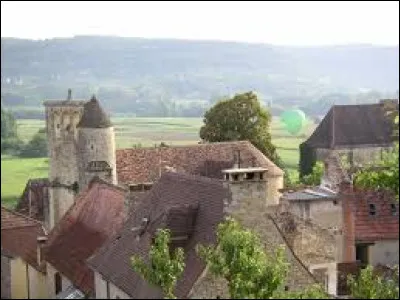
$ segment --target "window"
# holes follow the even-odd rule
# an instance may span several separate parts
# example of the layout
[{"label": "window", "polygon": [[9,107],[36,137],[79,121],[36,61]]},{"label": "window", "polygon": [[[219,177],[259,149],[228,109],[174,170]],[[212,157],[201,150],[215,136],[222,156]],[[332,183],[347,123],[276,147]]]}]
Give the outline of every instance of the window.
[{"label": "window", "polygon": [[371,216],[375,216],[376,214],[376,208],[375,204],[371,203],[370,205],[369,203],[369,215]]},{"label": "window", "polygon": [[61,276],[57,271],[57,274],[56,272],[54,276],[55,288],[55,293],[56,295],[62,291],[62,280]]},{"label": "window", "polygon": [[397,214],[397,209],[396,204],[392,203],[390,204],[391,210],[391,214],[394,216],[398,215]]},{"label": "window", "polygon": [[225,174],[225,180],[229,180],[229,174]]},{"label": "window", "polygon": [[260,175],[260,180],[263,180],[263,173],[260,173],[259,177]]},{"label": "window", "polygon": [[254,173],[246,173],[246,179],[250,180],[254,179]]},{"label": "window", "polygon": [[233,180],[236,181],[238,181],[239,177],[238,174],[234,174],[233,176]]},{"label": "window", "polygon": [[368,258],[368,253],[369,245],[363,244],[359,244],[357,245],[356,246],[356,260],[361,262],[363,264],[368,264],[369,259]]},{"label": "window", "polygon": [[333,205],[337,206],[336,205],[338,204],[337,200],[333,200]]}]

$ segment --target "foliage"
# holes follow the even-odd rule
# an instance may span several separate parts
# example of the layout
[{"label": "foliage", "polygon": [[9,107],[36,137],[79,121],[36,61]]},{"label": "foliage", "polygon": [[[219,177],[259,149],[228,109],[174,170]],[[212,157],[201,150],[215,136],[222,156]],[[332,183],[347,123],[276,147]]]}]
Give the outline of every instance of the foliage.
[{"label": "foliage", "polygon": [[321,161],[317,161],[315,165],[313,166],[311,174],[309,174],[305,176],[303,176],[301,180],[302,182],[303,183],[307,185],[318,185],[321,183],[321,179],[324,173],[324,165]]},{"label": "foliage", "polygon": [[364,168],[356,173],[354,178],[355,184],[362,187],[378,189],[391,190],[396,196],[399,200],[399,146],[397,143],[394,148],[388,152],[384,153],[382,160],[377,162],[372,166]]},{"label": "foliage", "polygon": [[[166,40],[86,36],[63,39],[30,40],[2,38],[2,53],[7,59],[2,61],[2,90],[5,105],[39,107],[43,99],[64,99],[68,88],[72,86],[74,99],[85,98],[92,94],[95,87],[99,99],[109,104],[112,111],[133,112],[140,116],[203,116],[204,110],[194,100],[200,99],[212,104],[209,100],[230,94],[234,91],[253,89],[272,103],[272,110],[286,109],[296,106],[307,106],[304,110],[307,114],[324,115],[332,103],[341,104],[359,103],[370,100],[383,99],[385,95],[365,95],[362,100],[358,95],[339,94],[335,91],[346,89],[354,92],[354,87],[365,86],[372,89],[398,89],[398,47],[357,46],[304,48],[278,47],[267,45],[255,45],[240,43]],[[320,77],[322,73],[330,78],[329,82]],[[64,60],[58,60],[58,53],[63,53]]]},{"label": "foliage", "polygon": [[200,138],[209,142],[237,141],[244,140],[248,140],[265,155],[277,164],[281,166],[282,164],[274,146],[271,141],[270,127],[271,115],[266,109],[262,108],[256,94],[251,92],[241,94],[237,94],[231,99],[220,101],[207,111],[204,116],[204,125],[200,130]]},{"label": "foliage", "polygon": [[372,266],[368,265],[365,269],[361,270],[360,275],[357,277],[349,275],[348,280],[348,285],[349,285],[352,297],[356,299],[399,299],[398,272],[398,267],[396,277],[398,278],[388,279],[384,279],[383,277],[374,275]]},{"label": "foliage", "polygon": [[[396,195],[397,200],[399,200],[399,143],[395,142],[394,148],[384,153],[381,161],[375,162],[373,165],[358,171],[355,175],[354,179],[357,186],[379,189],[388,190],[392,192]],[[394,137],[398,139],[399,132],[398,131],[399,114],[398,110],[393,103],[386,104],[385,108],[388,115],[393,121],[395,127],[393,131]]]},{"label": "foliage", "polygon": [[207,246],[199,245],[198,250],[199,255],[206,261],[212,274],[223,277],[227,280],[231,298],[236,299],[266,299],[270,298],[283,282],[287,273],[288,265],[285,260],[283,247],[278,248],[276,252],[272,255],[265,252],[263,245],[258,236],[251,231],[243,228],[239,223],[231,218],[228,218],[218,226],[217,239],[217,246]]},{"label": "foliage", "polygon": [[20,150],[23,145],[23,143],[19,138],[17,134],[17,124],[15,119],[12,113],[4,110],[1,105],[1,154],[17,154]]},{"label": "foliage", "polygon": [[40,129],[32,138],[20,152],[20,156],[23,157],[46,157],[48,154],[48,152],[47,137],[44,129]]},{"label": "foliage", "polygon": [[2,106],[1,107],[1,138],[4,139],[13,138],[17,137],[17,125],[14,116],[9,112],[4,110]]},{"label": "foliage", "polygon": [[184,258],[184,253],[182,248],[176,248],[172,254],[169,247],[170,240],[170,231],[167,229],[158,229],[154,242],[154,243],[151,247],[149,254],[149,264],[147,264],[139,257],[135,256],[131,257],[132,268],[151,284],[160,287],[164,293],[164,297],[168,299],[174,299],[176,298],[173,292],[175,286],[185,267]]},{"label": "foliage", "polygon": [[312,173],[313,168],[317,160],[316,153],[315,149],[314,149],[305,143],[301,143],[299,147],[300,152],[299,173],[300,180],[305,176]]}]

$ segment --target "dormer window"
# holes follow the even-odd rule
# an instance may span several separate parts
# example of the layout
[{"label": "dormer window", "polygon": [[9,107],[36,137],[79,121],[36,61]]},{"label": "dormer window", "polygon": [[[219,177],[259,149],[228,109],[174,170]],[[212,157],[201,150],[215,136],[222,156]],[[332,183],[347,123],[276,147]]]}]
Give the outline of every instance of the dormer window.
[{"label": "dormer window", "polygon": [[390,205],[391,211],[391,215],[396,216],[397,214],[397,208],[396,204],[392,203]]},{"label": "dormer window", "polygon": [[375,204],[371,203],[369,205],[369,215],[371,216],[375,216],[376,214],[376,208]]}]

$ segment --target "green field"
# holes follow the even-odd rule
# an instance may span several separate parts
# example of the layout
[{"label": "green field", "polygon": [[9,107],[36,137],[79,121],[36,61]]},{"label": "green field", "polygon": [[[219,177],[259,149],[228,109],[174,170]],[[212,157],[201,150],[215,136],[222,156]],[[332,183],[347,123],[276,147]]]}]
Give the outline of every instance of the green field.
[{"label": "green field", "polygon": [[[199,141],[198,133],[202,122],[202,118],[124,118],[120,117],[111,119],[115,127],[117,148],[129,148],[139,144],[143,146],[153,146],[162,142],[172,145],[194,144]],[[9,206],[15,204],[16,199],[21,195],[27,181],[31,178],[47,177],[47,159],[43,158],[37,159],[25,159],[2,156],[1,165],[2,176],[1,179],[1,198],[3,204]],[[296,171],[299,158],[298,147],[301,142],[310,134],[315,127],[310,121],[302,132],[297,136],[292,136],[286,132],[277,118],[274,118],[271,125],[271,131],[273,142],[278,147],[278,152],[284,162],[286,167],[294,172]],[[18,134],[24,141],[28,141],[39,129],[45,126],[44,121],[40,120],[18,120]]]}]

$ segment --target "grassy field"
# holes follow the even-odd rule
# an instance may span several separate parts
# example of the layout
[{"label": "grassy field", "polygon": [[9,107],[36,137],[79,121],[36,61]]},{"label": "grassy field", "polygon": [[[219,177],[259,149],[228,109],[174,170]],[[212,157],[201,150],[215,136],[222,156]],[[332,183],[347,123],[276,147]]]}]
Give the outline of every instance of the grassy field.
[{"label": "grassy field", "polygon": [[[198,133],[202,122],[202,118],[125,118],[120,117],[111,119],[115,127],[117,148],[129,148],[135,145],[150,146],[163,142],[171,145],[194,144],[199,141]],[[47,159],[43,158],[37,159],[23,159],[6,156],[1,156],[1,163],[2,174],[1,183],[1,195],[2,203],[8,206],[13,205],[22,192],[28,179],[32,178],[47,177],[48,172],[47,165]],[[273,139],[273,143],[277,146],[279,154],[284,162],[286,167],[296,173],[299,158],[298,147],[301,142],[305,140],[315,127],[310,121],[301,133],[296,136],[292,136],[287,133],[278,119],[274,118],[271,125],[271,134]],[[25,141],[29,141],[32,136],[41,128],[45,126],[44,120],[18,120],[18,134]]]}]

